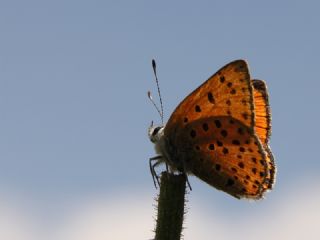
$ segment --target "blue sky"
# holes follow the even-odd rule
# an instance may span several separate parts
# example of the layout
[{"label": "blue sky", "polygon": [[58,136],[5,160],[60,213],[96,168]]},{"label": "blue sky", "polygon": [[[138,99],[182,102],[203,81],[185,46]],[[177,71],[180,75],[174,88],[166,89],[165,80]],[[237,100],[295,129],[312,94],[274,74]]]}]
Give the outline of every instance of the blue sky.
[{"label": "blue sky", "polygon": [[[267,195],[265,200],[257,202],[239,201],[210,187],[192,176],[190,180],[194,190],[188,195],[188,212],[186,224],[185,239],[210,239],[214,233],[221,239],[254,239],[264,237],[266,226],[258,226],[257,219],[270,227],[269,237],[278,234],[284,239],[301,235],[315,240],[320,234],[315,225],[320,219],[320,209],[315,200],[320,199],[318,142],[320,114],[318,103],[320,83],[318,78],[320,47],[319,21],[319,3],[315,1],[176,1],[20,1],[0,1],[0,208],[4,213],[0,217],[0,239],[94,239],[152,238],[155,190],[148,168],[148,158],[155,154],[147,136],[147,128],[152,120],[159,123],[159,117],[147,98],[147,91],[151,90],[156,99],[156,91],[150,60],[156,58],[166,120],[183,98],[226,63],[239,58],[248,60],[252,77],[266,80],[269,90],[273,119],[271,144],[278,168],[277,181],[274,190]],[[124,224],[130,230],[130,235],[120,230]],[[246,229],[247,225],[256,226],[254,233]],[[297,227],[288,232],[286,224]],[[115,221],[117,217],[126,221]]]}]

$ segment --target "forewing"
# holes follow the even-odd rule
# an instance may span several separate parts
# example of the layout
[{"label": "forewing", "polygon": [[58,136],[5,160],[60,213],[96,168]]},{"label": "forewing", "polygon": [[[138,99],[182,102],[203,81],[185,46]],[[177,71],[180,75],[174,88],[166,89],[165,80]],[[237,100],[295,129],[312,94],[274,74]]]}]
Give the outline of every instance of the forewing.
[{"label": "forewing", "polygon": [[176,131],[175,127],[181,127],[186,123],[195,121],[202,118],[204,116],[208,117],[215,116],[229,116],[240,121],[251,130],[253,131],[254,123],[254,115],[253,92],[252,83],[250,80],[249,72],[247,64],[244,60],[238,60],[228,64],[222,68],[188,96],[180,103],[171,116],[165,128],[165,134],[169,136]]}]

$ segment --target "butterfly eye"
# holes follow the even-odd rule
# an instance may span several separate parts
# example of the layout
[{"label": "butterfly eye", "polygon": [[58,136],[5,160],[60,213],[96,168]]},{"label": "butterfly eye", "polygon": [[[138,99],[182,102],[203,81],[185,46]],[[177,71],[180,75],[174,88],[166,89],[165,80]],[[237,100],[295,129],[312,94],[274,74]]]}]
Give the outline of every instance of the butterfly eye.
[{"label": "butterfly eye", "polygon": [[158,133],[161,128],[162,127],[156,127],[153,132],[152,135],[154,136]]}]

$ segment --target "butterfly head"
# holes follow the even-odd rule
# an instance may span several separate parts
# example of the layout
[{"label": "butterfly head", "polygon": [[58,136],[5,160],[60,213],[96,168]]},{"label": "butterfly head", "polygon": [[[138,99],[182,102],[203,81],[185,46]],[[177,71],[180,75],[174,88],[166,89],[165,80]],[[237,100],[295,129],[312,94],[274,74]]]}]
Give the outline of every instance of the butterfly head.
[{"label": "butterfly head", "polygon": [[161,126],[154,126],[152,121],[150,128],[149,126],[148,130],[148,134],[149,138],[151,141],[151,142],[155,143],[159,142],[162,137],[164,133],[164,126],[160,125]]}]

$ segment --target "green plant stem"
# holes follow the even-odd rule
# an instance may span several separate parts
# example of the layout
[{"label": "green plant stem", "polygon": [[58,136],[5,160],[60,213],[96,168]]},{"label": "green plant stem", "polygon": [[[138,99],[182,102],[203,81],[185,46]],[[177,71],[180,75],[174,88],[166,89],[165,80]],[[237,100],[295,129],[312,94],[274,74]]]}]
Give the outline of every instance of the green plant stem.
[{"label": "green plant stem", "polygon": [[158,200],[158,210],[156,228],[155,233],[155,240],[180,240],[182,230],[184,213],[185,199],[186,182],[186,178],[184,174],[177,175],[166,172],[161,173],[161,181],[160,192]]}]

